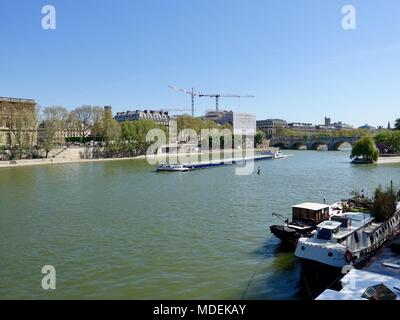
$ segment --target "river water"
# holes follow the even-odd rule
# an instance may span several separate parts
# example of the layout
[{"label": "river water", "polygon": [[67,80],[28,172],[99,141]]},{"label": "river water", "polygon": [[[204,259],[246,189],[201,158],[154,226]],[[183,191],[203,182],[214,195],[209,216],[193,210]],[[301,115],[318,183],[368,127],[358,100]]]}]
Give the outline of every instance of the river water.
[{"label": "river water", "polygon": [[[400,186],[400,164],[388,165],[350,165],[348,151],[331,152],[323,151],[285,151],[290,155],[287,159],[257,162],[262,175],[236,176],[234,165],[178,174],[155,173],[154,168],[143,160],[139,160],[0,169],[0,299],[16,298],[33,299],[242,299],[308,299],[307,293],[300,283],[300,267],[292,252],[282,252],[279,248],[279,241],[270,235],[269,225],[281,222],[270,215],[275,212],[291,217],[291,205],[307,201],[322,202],[324,198],[331,203],[346,197],[355,189],[363,189],[370,194],[375,186],[389,184],[391,179]],[[43,265],[53,265],[56,270],[56,290],[46,292],[41,286]]]}]

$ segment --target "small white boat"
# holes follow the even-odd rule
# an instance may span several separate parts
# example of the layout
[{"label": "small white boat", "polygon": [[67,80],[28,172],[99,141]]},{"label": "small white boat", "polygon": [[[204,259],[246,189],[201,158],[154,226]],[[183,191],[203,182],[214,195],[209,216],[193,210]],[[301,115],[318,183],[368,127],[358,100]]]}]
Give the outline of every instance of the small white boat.
[{"label": "small white boat", "polygon": [[156,171],[159,172],[186,172],[190,171],[190,168],[183,166],[185,165],[177,164],[163,164],[158,166]]},{"label": "small white boat", "polygon": [[281,151],[265,151],[267,152],[262,152],[262,155],[268,155],[270,156],[274,159],[282,159],[286,157]]},{"label": "small white boat", "polygon": [[276,151],[273,156],[275,160],[276,159],[280,159],[285,158],[285,155],[280,151]]}]

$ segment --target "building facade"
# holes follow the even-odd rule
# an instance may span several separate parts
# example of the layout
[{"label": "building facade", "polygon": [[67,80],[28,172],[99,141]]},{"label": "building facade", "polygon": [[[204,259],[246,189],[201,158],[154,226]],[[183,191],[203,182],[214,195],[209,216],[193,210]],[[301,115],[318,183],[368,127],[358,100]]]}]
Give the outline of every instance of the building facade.
[{"label": "building facade", "polygon": [[222,111],[210,111],[206,112],[204,119],[209,121],[213,121],[220,125],[230,124],[228,125],[239,127],[243,129],[246,128],[254,130],[256,127],[256,117],[254,114],[246,113],[242,113],[231,111],[224,110]]},{"label": "building facade", "polygon": [[288,128],[296,131],[309,132],[315,132],[317,131],[317,127],[314,125],[310,123],[289,123],[287,127]]},{"label": "building facade", "polygon": [[228,124],[233,125],[233,111],[221,110],[223,111],[207,111],[205,116],[204,119],[209,121],[213,121],[221,125]]},{"label": "building facade", "polygon": [[287,121],[280,119],[267,119],[265,120],[260,120],[256,121],[256,126],[258,131],[262,131],[268,139],[269,138],[270,138],[282,135],[283,132],[283,128],[287,127]]},{"label": "building facade", "polygon": [[35,100],[31,99],[12,98],[6,97],[0,97],[0,146],[11,146],[16,144],[17,142],[26,145],[36,145],[37,141],[37,131],[36,104]]}]

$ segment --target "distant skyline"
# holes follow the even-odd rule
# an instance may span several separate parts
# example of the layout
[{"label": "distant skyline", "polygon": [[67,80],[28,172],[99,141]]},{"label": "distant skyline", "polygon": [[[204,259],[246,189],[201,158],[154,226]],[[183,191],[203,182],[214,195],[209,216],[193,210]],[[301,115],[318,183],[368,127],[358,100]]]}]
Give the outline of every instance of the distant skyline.
[{"label": "distant skyline", "polygon": [[[342,121],[358,127],[365,124],[386,126],[400,116],[400,58],[400,2],[396,0],[375,1],[371,0],[333,0],[329,1],[303,0],[298,1],[286,0],[154,0],[150,1],[126,0],[102,1],[56,0],[44,1],[4,0],[0,2],[0,36],[3,46],[0,56],[0,96],[34,98],[41,106],[60,105],[72,109],[83,104],[100,105],[112,105],[114,113],[139,108],[146,109],[191,109],[190,96],[169,89],[168,84],[188,89],[195,87],[199,92],[251,94],[256,98],[241,99],[221,98],[220,109],[256,113],[257,119],[280,118],[292,122],[307,122],[322,124],[326,115],[334,122]],[[43,30],[41,24],[43,16],[41,9],[46,3],[56,8],[56,30]],[[341,23],[343,16],[341,10],[346,4],[356,7],[356,30],[343,30]],[[215,98],[196,98],[196,116],[215,107]]]}]

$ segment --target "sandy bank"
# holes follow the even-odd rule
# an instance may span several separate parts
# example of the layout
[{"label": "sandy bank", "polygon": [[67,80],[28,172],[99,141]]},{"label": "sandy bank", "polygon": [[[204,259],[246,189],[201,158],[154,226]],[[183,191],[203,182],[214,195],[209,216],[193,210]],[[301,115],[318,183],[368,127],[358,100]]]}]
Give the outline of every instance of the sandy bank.
[{"label": "sandy bank", "polygon": [[380,157],[377,162],[377,164],[387,164],[400,163],[400,156],[395,156],[393,157]]}]

